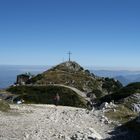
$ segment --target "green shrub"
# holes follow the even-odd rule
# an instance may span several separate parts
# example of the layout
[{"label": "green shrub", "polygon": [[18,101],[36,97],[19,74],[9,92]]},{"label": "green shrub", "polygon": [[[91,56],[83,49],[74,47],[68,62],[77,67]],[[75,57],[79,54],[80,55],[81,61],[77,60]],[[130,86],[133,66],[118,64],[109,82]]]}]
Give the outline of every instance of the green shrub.
[{"label": "green shrub", "polygon": [[105,82],[103,83],[102,88],[105,89],[109,92],[113,92],[118,91],[121,87],[122,89],[122,85],[119,81],[115,81],[112,77],[111,79],[109,78],[105,78]]},{"label": "green shrub", "polygon": [[4,100],[0,100],[0,111],[4,111],[5,112],[9,110],[10,109],[10,105],[5,101]]},{"label": "green shrub", "polygon": [[85,70],[86,75],[87,74],[90,74],[90,71],[89,70]]},{"label": "green shrub", "polygon": [[101,92],[103,91],[97,90],[93,90],[92,93],[94,93],[97,98],[100,98],[105,95]]}]

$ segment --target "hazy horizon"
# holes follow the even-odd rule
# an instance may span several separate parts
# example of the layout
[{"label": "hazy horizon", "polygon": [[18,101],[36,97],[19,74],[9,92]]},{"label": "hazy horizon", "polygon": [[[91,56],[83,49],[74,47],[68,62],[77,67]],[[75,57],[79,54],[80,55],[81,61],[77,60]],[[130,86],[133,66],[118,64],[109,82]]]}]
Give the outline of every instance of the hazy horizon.
[{"label": "hazy horizon", "polygon": [[[0,89],[3,88],[5,88],[11,85],[15,82],[16,82],[16,79],[17,75],[27,73],[25,72],[30,72],[31,74],[36,75],[45,71],[52,67],[53,66],[37,66],[33,65],[35,66],[28,65],[24,66],[26,65],[0,65]],[[140,71],[121,70],[105,69],[101,68],[96,69],[95,67],[85,67],[83,68],[88,69],[93,73],[98,76],[103,77],[108,77],[113,78],[119,76],[124,76],[122,77],[126,76],[130,75],[130,76],[139,78],[140,76]]]},{"label": "hazy horizon", "polygon": [[[87,65],[80,65],[86,69],[95,70],[101,70],[116,71],[134,71],[135,72],[140,71],[140,68],[136,68],[124,67],[111,67],[107,66],[109,67],[105,66],[101,66]],[[47,67],[45,68],[50,68],[57,65],[61,63],[64,63],[62,62],[59,63],[55,65],[23,65],[19,64],[15,65],[9,64],[0,64],[0,68],[1,66],[4,67],[9,67],[7,66],[14,67],[20,67],[22,68],[29,67],[33,69],[34,67],[36,72],[37,67],[39,69],[43,68]]]}]

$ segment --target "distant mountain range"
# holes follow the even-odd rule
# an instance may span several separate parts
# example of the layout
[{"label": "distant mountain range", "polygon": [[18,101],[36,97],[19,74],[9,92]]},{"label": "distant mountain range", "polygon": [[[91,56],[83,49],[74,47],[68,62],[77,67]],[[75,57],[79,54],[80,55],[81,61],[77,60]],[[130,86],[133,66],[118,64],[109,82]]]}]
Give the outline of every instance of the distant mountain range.
[{"label": "distant mountain range", "polygon": [[105,70],[91,70],[93,73],[99,76],[104,77],[114,78],[120,81],[124,86],[130,83],[135,82],[140,82],[140,71],[133,71],[121,70],[117,71]]},{"label": "distant mountain range", "polygon": [[126,85],[130,83],[136,82],[140,82],[140,74],[135,74],[137,75],[133,75],[121,76],[113,77],[118,80],[124,85]]}]

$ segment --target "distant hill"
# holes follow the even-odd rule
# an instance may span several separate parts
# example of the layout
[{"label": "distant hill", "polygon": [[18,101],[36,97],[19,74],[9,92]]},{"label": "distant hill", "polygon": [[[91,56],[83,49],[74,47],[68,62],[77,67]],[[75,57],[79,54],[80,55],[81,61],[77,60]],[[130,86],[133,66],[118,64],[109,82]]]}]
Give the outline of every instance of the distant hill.
[{"label": "distant hill", "polygon": [[102,77],[106,77],[113,78],[119,81],[125,86],[133,82],[140,82],[140,71],[136,71],[122,70],[91,70],[91,72],[92,72],[98,76]]},{"label": "distant hill", "polygon": [[101,77],[108,77],[113,78],[111,77],[121,76],[134,75],[140,74],[140,71],[136,71],[122,70],[95,70],[91,69],[91,73],[92,72]]},{"label": "distant hill", "polygon": [[114,77],[114,78],[120,81],[123,85],[127,85],[134,82],[140,82],[140,74],[136,74],[132,75],[120,76]]},{"label": "distant hill", "polygon": [[121,82],[124,86],[129,84],[130,83],[132,82],[128,79],[126,78],[128,77],[122,76],[117,76],[115,77],[114,78]]}]

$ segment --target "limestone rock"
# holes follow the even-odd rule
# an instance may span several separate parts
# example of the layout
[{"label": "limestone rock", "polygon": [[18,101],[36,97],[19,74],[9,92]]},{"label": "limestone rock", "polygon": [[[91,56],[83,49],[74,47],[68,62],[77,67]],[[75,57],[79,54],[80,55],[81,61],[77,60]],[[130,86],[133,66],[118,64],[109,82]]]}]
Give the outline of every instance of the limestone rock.
[{"label": "limestone rock", "polygon": [[101,104],[99,108],[99,109],[103,110],[101,109],[106,109],[108,107],[108,103],[106,102],[105,102]]},{"label": "limestone rock", "polygon": [[103,116],[102,116],[100,120],[101,122],[105,124],[109,124],[110,123],[107,117]]},{"label": "limestone rock", "polygon": [[140,113],[140,104],[133,103],[132,106],[133,111],[139,113]]},{"label": "limestone rock", "polygon": [[136,93],[134,94],[129,96],[123,100],[124,105],[125,105],[132,110],[137,113],[140,113],[140,93]]},{"label": "limestone rock", "polygon": [[101,140],[102,138],[94,129],[90,128],[87,129],[83,131],[80,131],[79,133],[79,131],[74,134],[71,138],[71,140]]},{"label": "limestone rock", "polygon": [[109,103],[105,102],[101,104],[99,108],[99,109],[103,110],[108,109],[113,109],[117,107],[117,105],[116,105],[112,102]]}]

